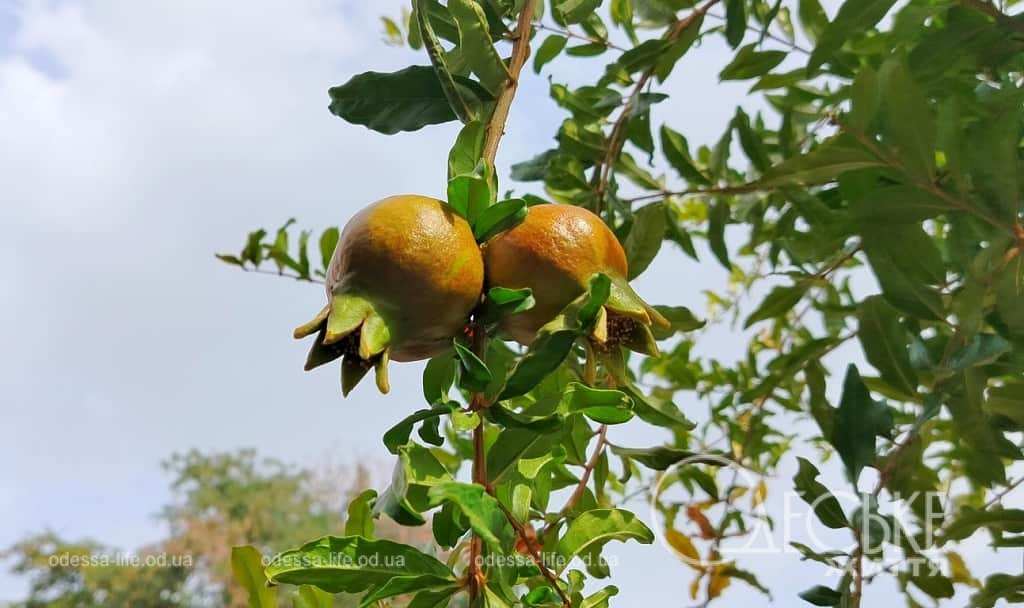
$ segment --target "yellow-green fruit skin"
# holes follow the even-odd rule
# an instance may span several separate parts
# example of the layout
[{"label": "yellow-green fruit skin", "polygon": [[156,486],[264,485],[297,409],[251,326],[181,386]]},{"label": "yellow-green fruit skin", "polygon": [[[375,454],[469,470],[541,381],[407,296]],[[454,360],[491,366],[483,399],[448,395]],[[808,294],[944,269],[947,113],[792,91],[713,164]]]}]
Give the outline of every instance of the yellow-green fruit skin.
[{"label": "yellow-green fruit skin", "polygon": [[569,303],[584,292],[591,276],[600,271],[612,278],[624,278],[629,276],[625,251],[614,234],[598,216],[580,207],[558,204],[543,204],[530,207],[525,220],[513,228],[494,237],[484,245],[484,260],[487,274],[486,283],[488,287],[531,288],[536,303],[532,309],[504,318],[501,329],[520,344],[529,345],[542,325],[550,321]]},{"label": "yellow-green fruit skin", "polygon": [[377,313],[383,317],[392,332],[389,357],[396,361],[412,361],[428,358],[450,348],[453,337],[462,331],[472,310],[479,303],[484,277],[482,256],[469,224],[442,201],[417,195],[399,195],[386,198],[370,205],[354,215],[343,230],[327,272],[326,282],[328,297],[341,293],[354,293],[364,296],[372,302]]}]

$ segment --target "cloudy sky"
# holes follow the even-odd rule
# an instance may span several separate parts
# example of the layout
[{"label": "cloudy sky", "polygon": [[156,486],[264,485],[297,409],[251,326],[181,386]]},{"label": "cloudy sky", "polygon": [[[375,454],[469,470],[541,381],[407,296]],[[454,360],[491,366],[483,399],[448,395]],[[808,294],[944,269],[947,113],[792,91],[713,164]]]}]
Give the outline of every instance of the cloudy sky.
[{"label": "cloudy sky", "polygon": [[[169,497],[158,462],[176,450],[257,447],[262,453],[309,466],[329,460],[387,461],[378,439],[384,430],[421,402],[418,364],[399,365],[392,370],[393,394],[382,400],[368,383],[342,402],[335,371],[301,373],[306,346],[292,341],[289,330],[321,307],[320,288],[239,272],[214,261],[213,252],[237,249],[246,230],[296,217],[304,228],[340,224],[364,204],[396,192],[442,195],[452,124],[388,138],[334,119],[327,111],[326,88],[366,69],[391,70],[425,58],[381,43],[379,14],[399,12],[400,1],[252,0],[245,2],[0,0],[0,227],[0,256],[8,263],[0,289],[0,380],[4,436],[0,448],[0,548],[42,528],[131,548],[163,535],[152,515]],[[764,106],[740,84],[718,84],[716,75],[729,57],[717,36],[682,62],[666,89],[673,97],[657,109],[656,122],[668,121],[693,142],[713,143],[739,103],[754,111]],[[619,549],[619,605],[684,605],[689,574],[661,548]],[[547,78],[530,75],[525,80],[498,160],[503,168],[546,148],[562,116],[546,98]],[[699,264],[667,249],[637,285],[650,300],[702,309],[704,288],[721,288],[726,276],[714,262]],[[794,592],[816,583],[829,584],[818,567],[788,557],[756,556],[743,563],[771,585],[782,605],[792,605]],[[728,359],[739,354],[744,338],[725,328],[709,333],[702,351]],[[633,423],[614,432],[619,443],[656,443],[663,434]],[[565,62],[554,73],[555,81],[582,84],[590,72]],[[0,573],[0,600],[18,598],[26,583]],[[790,487],[791,459],[771,486],[779,496]],[[868,598],[892,597],[890,582],[873,585]],[[734,590],[733,600],[760,599],[747,590]],[[679,402],[692,413],[703,407],[684,396]],[[856,355],[841,350],[832,361],[840,365]],[[981,547],[976,558],[994,562]]]}]

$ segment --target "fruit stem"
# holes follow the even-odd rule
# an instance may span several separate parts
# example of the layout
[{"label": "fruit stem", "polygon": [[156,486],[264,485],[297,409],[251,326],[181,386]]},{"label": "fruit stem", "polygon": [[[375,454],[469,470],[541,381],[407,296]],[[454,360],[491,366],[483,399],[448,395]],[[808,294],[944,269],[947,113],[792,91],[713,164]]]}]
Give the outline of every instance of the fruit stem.
[{"label": "fruit stem", "polygon": [[508,69],[509,75],[496,101],[495,107],[486,127],[483,151],[483,158],[487,166],[493,169],[499,143],[503,135],[511,105],[517,91],[519,76],[530,52],[529,44],[532,31],[532,20],[535,2],[530,0],[525,3],[518,19],[517,26],[513,35],[514,39],[512,53]]}]

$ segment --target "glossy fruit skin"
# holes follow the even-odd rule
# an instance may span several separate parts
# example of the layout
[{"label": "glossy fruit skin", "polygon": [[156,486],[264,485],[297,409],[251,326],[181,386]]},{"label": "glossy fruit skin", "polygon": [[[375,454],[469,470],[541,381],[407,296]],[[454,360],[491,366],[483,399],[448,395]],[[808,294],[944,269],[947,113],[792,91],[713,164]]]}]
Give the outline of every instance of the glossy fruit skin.
[{"label": "glossy fruit skin", "polygon": [[372,302],[375,312],[383,318],[391,332],[389,356],[394,361],[412,361],[428,358],[450,348],[452,339],[462,331],[472,310],[479,301],[483,285],[484,269],[481,254],[469,224],[442,201],[418,195],[397,195],[375,202],[354,215],[343,230],[329,266],[326,279],[328,299],[342,294],[357,294]]},{"label": "glossy fruit skin", "polygon": [[530,207],[525,220],[513,228],[493,238],[483,247],[487,287],[530,288],[537,303],[532,309],[505,318],[501,329],[520,344],[529,345],[542,325],[551,320],[569,303],[584,292],[591,276],[599,272],[624,281],[628,274],[626,254],[615,235],[598,216],[580,207],[558,204],[543,204]]}]

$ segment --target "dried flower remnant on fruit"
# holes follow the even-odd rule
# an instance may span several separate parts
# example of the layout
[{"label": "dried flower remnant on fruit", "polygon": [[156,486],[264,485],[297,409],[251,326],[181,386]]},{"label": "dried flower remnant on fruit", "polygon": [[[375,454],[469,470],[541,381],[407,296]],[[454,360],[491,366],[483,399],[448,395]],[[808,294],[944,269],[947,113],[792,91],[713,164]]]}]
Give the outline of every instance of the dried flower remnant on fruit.
[{"label": "dried flower remnant on fruit", "polygon": [[426,359],[449,349],[453,338],[463,332],[471,310],[479,303],[483,280],[483,261],[469,225],[442,201],[413,194],[385,198],[358,212],[344,228],[326,273],[327,304],[313,320],[295,330],[296,339],[317,334],[306,363],[307,371],[336,359],[342,358],[341,387],[346,396],[372,367],[379,391],[386,393],[389,389],[387,367],[390,360],[402,362]]}]

